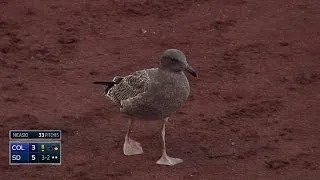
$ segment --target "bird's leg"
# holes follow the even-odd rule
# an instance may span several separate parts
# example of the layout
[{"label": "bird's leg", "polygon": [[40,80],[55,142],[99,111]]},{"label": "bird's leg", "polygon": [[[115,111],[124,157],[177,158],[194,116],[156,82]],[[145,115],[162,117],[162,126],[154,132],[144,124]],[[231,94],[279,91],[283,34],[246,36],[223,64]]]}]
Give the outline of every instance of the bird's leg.
[{"label": "bird's leg", "polygon": [[130,119],[129,119],[127,132],[125,138],[124,147],[123,145],[123,150],[125,155],[131,155],[142,154],[143,152],[142,148],[139,142],[136,141],[130,138],[130,134],[132,125],[132,121],[134,120]]},{"label": "bird's leg", "polygon": [[170,165],[170,166],[180,163],[184,162],[183,161],[182,159],[169,157],[166,152],[165,135],[165,127],[166,123],[168,120],[168,118],[165,118],[163,123],[162,132],[162,136],[163,148],[162,157],[156,162],[157,164],[166,165]]}]

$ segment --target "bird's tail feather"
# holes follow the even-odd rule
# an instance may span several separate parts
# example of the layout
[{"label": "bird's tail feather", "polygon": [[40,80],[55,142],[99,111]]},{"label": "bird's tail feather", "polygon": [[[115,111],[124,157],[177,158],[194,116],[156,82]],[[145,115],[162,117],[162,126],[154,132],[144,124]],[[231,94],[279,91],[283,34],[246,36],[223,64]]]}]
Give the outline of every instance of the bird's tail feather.
[{"label": "bird's tail feather", "polygon": [[99,84],[108,86],[112,85],[112,86],[117,83],[113,81],[96,81],[92,83],[95,84]]},{"label": "bird's tail feather", "polygon": [[119,84],[117,82],[111,81],[96,81],[92,83],[95,84],[105,85],[104,95],[105,94],[107,94],[110,89],[116,84]]}]

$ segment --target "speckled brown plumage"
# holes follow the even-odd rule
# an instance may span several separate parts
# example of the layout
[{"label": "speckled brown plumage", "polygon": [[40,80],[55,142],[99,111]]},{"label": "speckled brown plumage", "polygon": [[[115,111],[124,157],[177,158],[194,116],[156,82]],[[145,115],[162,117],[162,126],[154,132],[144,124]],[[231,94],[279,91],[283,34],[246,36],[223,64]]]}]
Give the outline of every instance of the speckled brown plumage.
[{"label": "speckled brown plumage", "polygon": [[138,71],[130,75],[123,77],[122,78],[118,83],[118,84],[109,89],[109,90],[106,95],[115,103],[119,105],[121,105],[121,101],[126,100],[127,100],[136,96],[141,93],[143,93],[150,82],[149,81],[148,75],[146,70],[141,70],[143,71]]}]

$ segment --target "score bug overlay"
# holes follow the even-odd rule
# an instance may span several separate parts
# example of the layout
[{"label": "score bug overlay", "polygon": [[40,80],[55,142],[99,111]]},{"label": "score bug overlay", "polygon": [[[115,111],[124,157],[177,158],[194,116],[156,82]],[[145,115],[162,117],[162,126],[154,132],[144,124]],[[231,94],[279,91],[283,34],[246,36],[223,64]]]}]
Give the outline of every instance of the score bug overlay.
[{"label": "score bug overlay", "polygon": [[9,140],[9,165],[41,165],[45,164],[50,165],[61,165],[61,130],[11,130],[9,133],[10,142]]}]

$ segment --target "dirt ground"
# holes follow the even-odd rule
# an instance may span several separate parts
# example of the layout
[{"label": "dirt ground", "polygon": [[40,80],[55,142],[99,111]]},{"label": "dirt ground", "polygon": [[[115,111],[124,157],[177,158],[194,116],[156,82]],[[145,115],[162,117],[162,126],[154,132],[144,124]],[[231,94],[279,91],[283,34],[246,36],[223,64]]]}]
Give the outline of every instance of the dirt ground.
[{"label": "dirt ground", "polygon": [[[2,150],[0,156],[1,180],[34,179],[217,179],[320,179],[320,40],[320,1],[316,0],[178,0],[117,0],[103,1],[55,0],[0,0],[0,143]],[[178,112],[170,118],[167,129],[168,155],[184,159],[184,163],[171,167],[154,164],[161,154],[161,122],[136,122],[133,137],[141,143],[145,153],[137,156],[123,156],[122,149],[128,119],[119,113],[119,109],[103,96],[103,87],[91,84],[94,80],[109,80],[115,75],[124,75],[139,69],[157,66],[162,52],[169,48],[176,48],[185,52],[189,62],[199,73],[199,80],[189,76],[192,91],[189,99]],[[62,166],[8,166],[8,131],[12,129],[61,129],[63,133]]]}]

